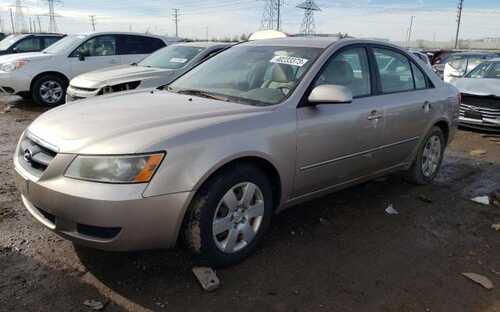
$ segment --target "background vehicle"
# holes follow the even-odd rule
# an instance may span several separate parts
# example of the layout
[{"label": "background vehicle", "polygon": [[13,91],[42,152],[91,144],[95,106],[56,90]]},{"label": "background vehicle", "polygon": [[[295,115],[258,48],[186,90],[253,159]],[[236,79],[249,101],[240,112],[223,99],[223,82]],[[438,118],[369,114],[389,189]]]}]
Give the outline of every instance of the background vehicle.
[{"label": "background vehicle", "polygon": [[432,66],[429,58],[427,54],[419,51],[411,51],[411,53],[412,53],[422,61],[426,64],[431,67]]},{"label": "background vehicle", "polygon": [[456,80],[452,83],[458,88],[462,95],[462,102],[460,106],[460,123],[465,126],[483,129],[500,131],[500,58],[496,58],[482,63],[464,77]]},{"label": "background vehicle", "polygon": [[236,264],[252,253],[263,238],[274,213],[292,205],[398,170],[405,170],[409,180],[419,184],[429,184],[438,173],[446,146],[454,137],[458,113],[458,90],[441,80],[410,53],[393,45],[369,40],[321,38],[285,38],[253,41],[237,45],[214,56],[180,77],[163,90],[138,90],[94,99],[48,111],[31,124],[21,139],[14,157],[17,184],[26,207],[37,220],[64,237],[92,247],[111,250],[166,248],[174,245],[181,236],[189,248],[203,260],[215,266]]},{"label": "background vehicle", "polygon": [[456,53],[449,57],[445,66],[443,78],[445,82],[450,82],[458,78],[461,78],[472,70],[478,65],[486,60],[498,57],[498,55],[493,53],[473,52],[464,52],[460,53]]},{"label": "background vehicle", "polygon": [[116,92],[144,88],[155,88],[168,84],[181,75],[208,58],[231,46],[231,44],[204,42],[194,42],[192,43],[180,43],[166,47],[156,52],[137,63],[127,65],[112,67],[87,73],[76,77],[71,80],[67,93],[67,101],[77,100],[84,98]]},{"label": "background vehicle", "polygon": [[41,51],[50,46],[61,39],[66,36],[64,34],[44,33],[35,33],[33,34],[14,34],[7,37],[0,41],[0,55],[3,55],[17,53],[33,52],[37,52]]},{"label": "background vehicle", "polygon": [[176,38],[170,39],[158,36],[134,33],[98,32],[75,35],[69,35],[43,51],[34,53],[23,53],[0,56],[0,89],[9,94],[16,94],[27,97],[31,96],[36,103],[44,105],[58,105],[64,103],[66,91],[69,81],[74,77],[83,73],[101,68],[123,64],[128,64],[139,61],[149,54],[179,39]]}]

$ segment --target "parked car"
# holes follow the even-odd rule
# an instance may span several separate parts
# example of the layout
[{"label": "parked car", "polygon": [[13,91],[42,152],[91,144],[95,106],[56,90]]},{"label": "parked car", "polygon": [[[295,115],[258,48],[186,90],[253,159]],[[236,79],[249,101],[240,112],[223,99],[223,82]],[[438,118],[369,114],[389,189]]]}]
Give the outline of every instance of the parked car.
[{"label": "parked car", "polygon": [[[80,244],[107,250],[127,250],[167,248],[175,245],[179,238],[201,259],[214,267],[238,263],[253,252],[270,226],[272,214],[298,203],[399,170],[405,171],[409,180],[419,184],[429,184],[438,173],[446,146],[454,136],[458,120],[459,94],[455,87],[443,82],[426,66],[420,65],[412,54],[391,44],[367,40],[301,37],[250,41],[230,48],[205,61],[163,89],[135,90],[82,101],[79,105],[69,104],[44,113],[30,125],[21,137],[14,156],[15,180],[25,206],[35,219],[62,236]],[[386,66],[396,61],[400,66]]]},{"label": "parked car", "polygon": [[41,51],[50,46],[61,39],[66,36],[64,34],[46,33],[35,33],[31,34],[13,34],[8,36],[1,41],[0,42],[0,55],[3,55],[17,53],[33,52],[37,52]]},{"label": "parked car", "polygon": [[69,81],[74,77],[83,73],[101,68],[123,64],[128,64],[139,61],[149,54],[173,42],[178,39],[143,34],[107,32],[97,32],[84,34],[69,35],[41,52],[0,56],[0,92],[4,94],[16,94],[25,97],[32,97],[35,102],[42,105],[58,105],[64,103],[66,91]]},{"label": "parked car", "polygon": [[458,88],[462,95],[462,99],[460,107],[460,123],[464,126],[475,128],[491,130],[500,130],[500,58],[496,58],[485,62],[479,65],[463,78],[455,80],[453,84]]},{"label": "parked car", "polygon": [[464,52],[462,53],[456,53],[451,56],[448,60],[445,66],[444,73],[444,78],[443,78],[445,82],[451,82],[456,79],[464,76],[471,71],[478,65],[486,60],[498,57],[495,53],[477,52]]},{"label": "parked car", "polygon": [[191,43],[180,43],[166,47],[156,52],[139,62],[121,66],[117,66],[91,72],[73,78],[70,83],[67,91],[66,102],[106,94],[123,91],[144,88],[155,88],[168,84],[203,61],[225,49],[231,46],[231,44],[206,42],[193,42]]}]

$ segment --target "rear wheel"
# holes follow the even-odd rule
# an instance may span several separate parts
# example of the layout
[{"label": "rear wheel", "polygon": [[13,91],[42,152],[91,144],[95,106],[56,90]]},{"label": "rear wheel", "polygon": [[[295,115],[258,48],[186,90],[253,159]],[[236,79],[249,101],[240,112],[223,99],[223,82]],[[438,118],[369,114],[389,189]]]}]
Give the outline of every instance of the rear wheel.
[{"label": "rear wheel", "polygon": [[273,205],[271,185],[264,172],[257,167],[251,165],[243,164],[224,170],[211,179],[200,190],[193,201],[187,213],[184,225],[184,237],[186,245],[195,254],[202,263],[217,267],[229,266],[240,262],[254,252],[269,227],[272,215]]},{"label": "rear wheel", "polygon": [[426,137],[423,144],[419,149],[415,160],[412,166],[407,173],[408,180],[413,183],[423,185],[431,183],[437,175],[441,166],[446,145],[443,131],[438,127],[433,127],[430,132]]},{"label": "rear wheel", "polygon": [[33,85],[31,92],[33,100],[40,105],[45,105],[52,106],[64,104],[65,100],[67,86],[68,84],[66,80],[56,75],[48,74],[37,78]]}]

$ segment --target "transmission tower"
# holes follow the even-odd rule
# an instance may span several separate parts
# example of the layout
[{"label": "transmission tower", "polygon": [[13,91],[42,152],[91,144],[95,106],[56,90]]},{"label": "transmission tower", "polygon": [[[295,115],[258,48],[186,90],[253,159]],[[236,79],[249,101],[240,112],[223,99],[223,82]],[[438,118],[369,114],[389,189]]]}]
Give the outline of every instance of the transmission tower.
[{"label": "transmission tower", "polygon": [[459,44],[459,39],[461,22],[462,16],[463,4],[464,0],[459,0],[458,6],[457,19],[457,26],[455,42],[455,49],[457,49]]},{"label": "transmission tower", "polygon": [[281,30],[282,26],[282,8],[284,4],[284,0],[264,0],[266,1],[262,17],[261,24],[261,30]]},{"label": "transmission tower", "polygon": [[28,31],[28,29],[23,10],[23,7],[22,0],[16,0],[15,11],[15,28],[16,32],[22,33]]},{"label": "transmission tower", "polygon": [[56,3],[61,3],[61,1],[59,0],[44,0],[48,3],[49,9],[49,13],[47,14],[49,17],[49,32],[54,33],[58,32],[58,26],[57,28],[56,17],[59,15],[56,15],[55,10],[54,8]]},{"label": "transmission tower", "polygon": [[297,8],[305,10],[304,11],[304,15],[301,26],[300,30],[300,34],[301,33],[307,36],[312,35],[315,33],[315,29],[314,12],[317,11],[321,11],[320,7],[313,1],[315,0],[307,0],[297,5]]}]

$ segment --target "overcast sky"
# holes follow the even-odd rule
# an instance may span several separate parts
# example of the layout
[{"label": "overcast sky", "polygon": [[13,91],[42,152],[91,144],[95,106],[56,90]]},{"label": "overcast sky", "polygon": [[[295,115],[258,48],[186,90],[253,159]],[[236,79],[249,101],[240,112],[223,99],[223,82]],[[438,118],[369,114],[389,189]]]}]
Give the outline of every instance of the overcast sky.
[{"label": "overcast sky", "polygon": [[[180,13],[179,31],[181,36],[205,38],[207,29],[210,37],[232,36],[252,32],[259,29],[265,1],[261,0],[76,0],[65,0],[56,5],[56,11],[60,16],[57,20],[60,32],[70,33],[85,32],[90,30],[89,15],[96,15],[97,30],[145,31],[173,35],[176,30],[172,21],[172,8],[178,8]],[[415,16],[414,39],[424,39],[451,40],[454,36],[456,25],[456,7],[459,0],[316,0],[322,11],[315,13],[316,29],[317,33],[329,33],[346,32],[357,37],[374,37],[401,40],[405,37],[411,15]],[[462,38],[500,37],[500,0],[465,0],[464,5]],[[299,1],[283,0],[285,4],[283,11],[283,29],[291,33],[299,32],[303,12],[295,7]],[[25,0],[25,15],[45,14],[49,11],[45,0]],[[16,0],[0,0],[0,13],[4,30],[10,31],[9,7],[14,4]],[[42,27],[46,30],[48,23],[48,17],[42,17]]]}]

